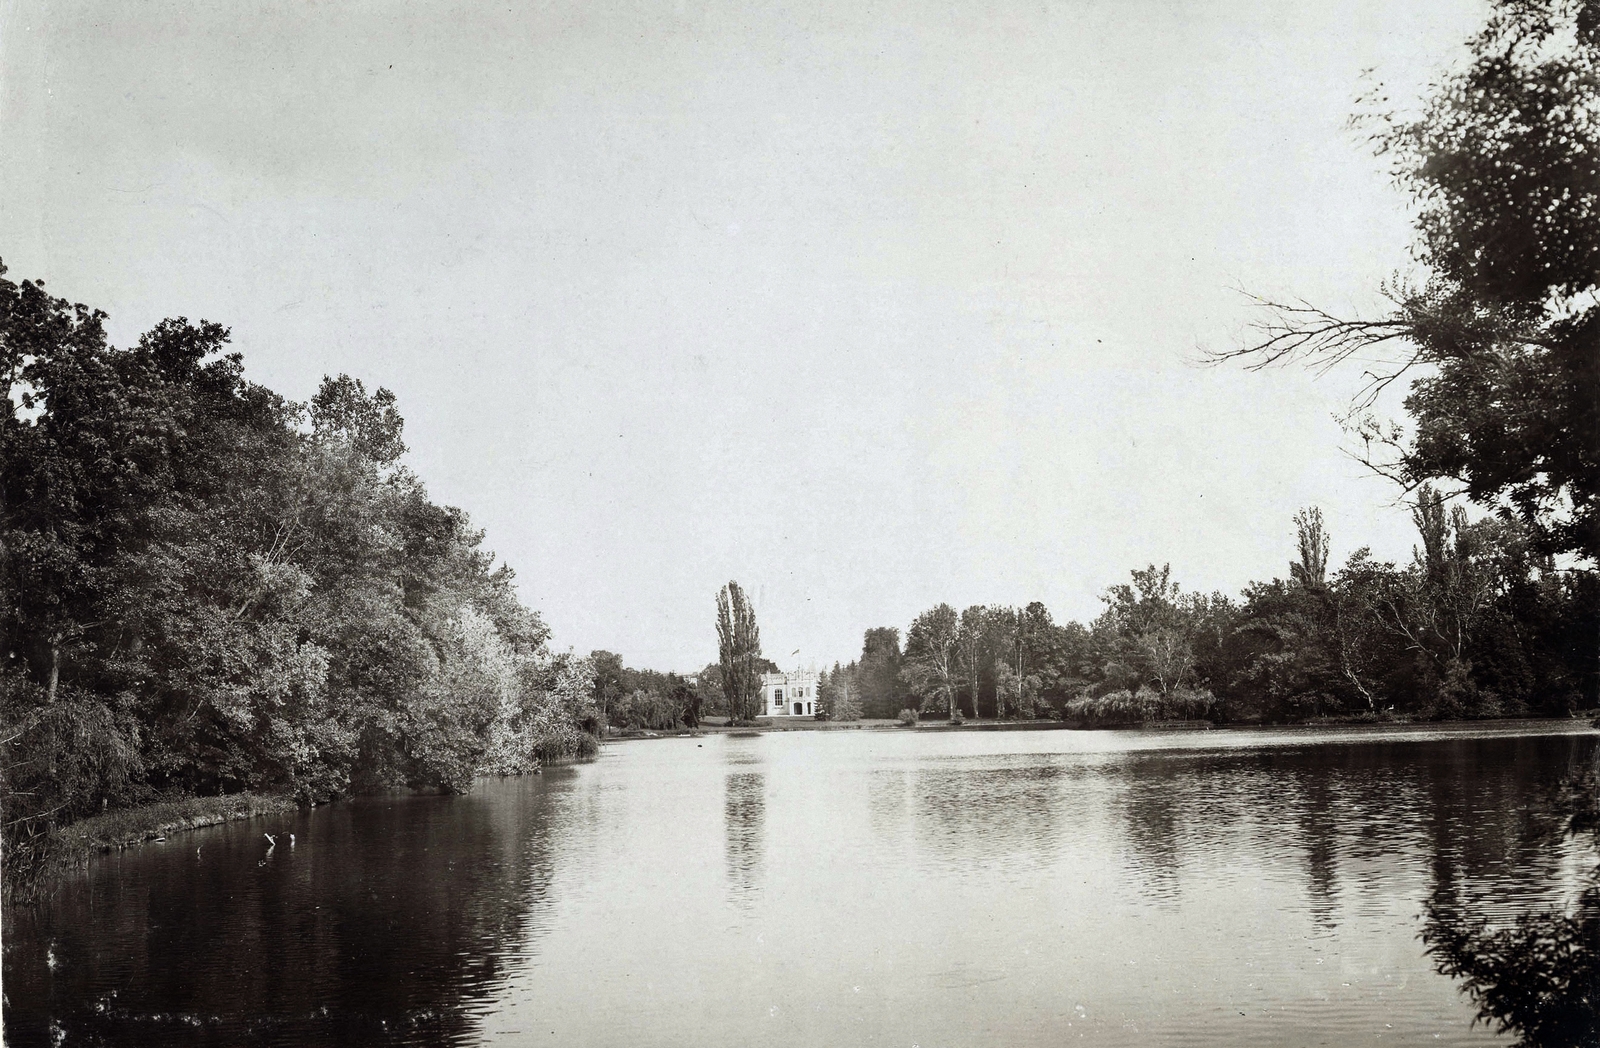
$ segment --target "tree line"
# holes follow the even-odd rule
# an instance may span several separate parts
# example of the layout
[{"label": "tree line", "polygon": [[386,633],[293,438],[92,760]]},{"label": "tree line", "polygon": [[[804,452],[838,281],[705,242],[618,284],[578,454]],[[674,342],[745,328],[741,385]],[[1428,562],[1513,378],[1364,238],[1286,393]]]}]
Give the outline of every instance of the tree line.
[{"label": "tree line", "polygon": [[778,672],[778,666],[761,655],[760,636],[753,606],[737,581],[730,581],[716,596],[716,618],[719,658],[697,673],[685,674],[624,667],[621,655],[603,650],[592,651],[588,661],[594,667],[593,699],[601,724],[619,730],[672,730],[698,727],[703,715],[724,717],[729,724],[749,723],[763,712],[759,692],[761,674]]},{"label": "tree line", "polygon": [[217,324],[164,320],[128,349],[108,344],[103,313],[49,295],[40,281],[11,282],[0,265],[0,340],[10,399],[0,430],[0,613],[5,655],[0,665],[0,774],[7,853],[14,864],[56,826],[85,815],[169,795],[269,790],[315,802],[357,790],[399,786],[462,791],[480,771],[512,772],[594,750],[593,665],[550,650],[548,628],[515,595],[512,570],[496,563],[465,512],[431,502],[421,481],[401,464],[403,422],[392,394],[343,375],[326,379],[308,404],[295,403],[244,378],[242,357],[227,350],[228,332]]},{"label": "tree line", "polygon": [[[1421,552],[1405,585],[1361,565],[1344,570],[1354,588],[1376,586],[1386,641],[1428,651],[1420,678],[1429,701],[1491,709],[1530,705],[1551,711],[1595,700],[1594,667],[1600,648],[1594,569],[1600,561],[1600,0],[1495,0],[1462,61],[1435,79],[1415,114],[1395,114],[1379,86],[1356,120],[1414,204],[1416,277],[1397,276],[1383,288],[1392,307],[1379,317],[1339,317],[1305,303],[1268,303],[1259,341],[1223,356],[1257,368],[1294,361],[1320,368],[1359,358],[1372,384],[1350,418],[1370,466],[1417,494]],[[1440,972],[1458,978],[1477,1006],[1478,1018],[1532,1047],[1592,1045],[1600,1041],[1600,863],[1588,864],[1572,906],[1491,919],[1446,882],[1430,898],[1424,938]],[[1596,839],[1598,786],[1593,773],[1568,779],[1563,799],[1542,806],[1557,817],[1549,841]],[[1380,422],[1368,411],[1374,394],[1407,377],[1407,425]],[[1491,513],[1486,524],[1444,510],[1432,484],[1441,483]]]},{"label": "tree line", "polygon": [[[1293,517],[1293,552],[1284,577],[1248,584],[1238,597],[1184,591],[1166,566],[1147,565],[1103,593],[1103,612],[1087,624],[1056,622],[1043,602],[1009,606],[940,604],[917,615],[905,633],[890,625],[866,630],[860,657],[821,674],[818,708],[830,720],[938,715],[950,718],[1053,719],[1089,725],[1192,719],[1226,723],[1290,722],[1322,719],[1446,719],[1565,715],[1600,704],[1600,575],[1582,566],[1562,567],[1535,530],[1513,515],[1472,516],[1430,484],[1420,486],[1412,513],[1418,540],[1409,563],[1395,565],[1358,548],[1337,570],[1329,562],[1331,538],[1320,508],[1307,508]],[[719,660],[690,676],[625,668],[615,653],[594,651],[594,705],[611,728],[664,730],[696,727],[706,714],[750,722],[762,712],[757,695],[760,673],[778,671],[761,653],[754,612],[736,581],[718,595]]]},{"label": "tree line", "polygon": [[[1600,213],[1600,4],[1593,0],[1497,0],[1462,63],[1437,77],[1415,115],[1392,111],[1380,86],[1352,120],[1414,203],[1413,273],[1398,273],[1381,287],[1390,307],[1379,316],[1338,316],[1305,302],[1262,300],[1256,339],[1212,358],[1256,369],[1296,363],[1322,370],[1358,361],[1368,382],[1350,407],[1346,425],[1362,462],[1395,482],[1413,507],[1419,542],[1410,564],[1385,564],[1362,549],[1332,571],[1322,515],[1310,509],[1296,519],[1298,554],[1286,578],[1251,584],[1236,598],[1180,592],[1166,567],[1147,566],[1105,594],[1106,609],[1091,625],[1053,625],[1045,608],[935,607],[918,616],[901,640],[893,627],[867,631],[860,659],[829,676],[847,680],[868,716],[892,716],[900,703],[957,716],[1050,713],[1092,721],[1202,716],[1231,721],[1396,713],[1424,718],[1556,714],[1596,705],[1600,638]],[[1373,408],[1390,387],[1404,390],[1404,421],[1381,420]]]},{"label": "tree line", "polygon": [[1099,723],[1198,718],[1232,723],[1394,715],[1428,719],[1567,714],[1597,701],[1596,625],[1600,620],[1600,583],[1592,571],[1558,568],[1553,555],[1540,552],[1519,522],[1491,517],[1476,521],[1425,485],[1413,515],[1420,537],[1411,562],[1396,566],[1359,549],[1336,571],[1328,563],[1329,536],[1321,511],[1309,508],[1294,517],[1296,550],[1285,577],[1249,584],[1239,597],[1182,591],[1167,565],[1141,568],[1103,594],[1103,612],[1087,625],[1055,622],[1042,602],[1021,607],[941,604],[916,616],[904,636],[893,626],[867,630],[859,658],[828,673],[820,694],[827,709],[842,699],[868,717],[891,718],[904,708],[954,717],[1047,718]]}]

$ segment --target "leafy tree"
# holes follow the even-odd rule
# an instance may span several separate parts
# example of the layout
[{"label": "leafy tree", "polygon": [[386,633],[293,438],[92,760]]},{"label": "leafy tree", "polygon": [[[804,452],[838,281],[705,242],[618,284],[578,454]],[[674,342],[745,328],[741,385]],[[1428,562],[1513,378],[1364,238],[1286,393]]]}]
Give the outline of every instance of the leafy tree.
[{"label": "leafy tree", "polygon": [[863,711],[866,716],[877,718],[893,717],[904,706],[907,696],[905,683],[902,677],[902,656],[899,630],[893,627],[876,627],[865,631],[857,676]]},{"label": "leafy tree", "polygon": [[1396,280],[1385,287],[1394,309],[1378,319],[1343,319],[1308,305],[1270,304],[1258,343],[1217,356],[1257,368],[1295,359],[1324,368],[1354,358],[1382,360],[1357,413],[1384,387],[1411,375],[1405,409],[1416,424],[1412,435],[1368,417],[1356,423],[1371,466],[1413,490],[1428,481],[1451,482],[1473,499],[1527,525],[1541,551],[1573,553],[1593,563],[1600,555],[1600,303],[1600,37],[1596,0],[1497,0],[1487,25],[1469,45],[1469,62],[1437,80],[1420,114],[1411,119],[1371,110],[1358,119],[1418,206],[1414,255],[1425,273],[1419,281]]},{"label": "leafy tree", "polygon": [[1402,610],[1394,609],[1391,618],[1413,652],[1426,661],[1434,691],[1449,704],[1449,713],[1473,712],[1477,690],[1470,676],[1470,655],[1475,632],[1492,604],[1499,581],[1494,548],[1498,528],[1492,520],[1471,524],[1464,509],[1458,506],[1447,516],[1442,495],[1423,484],[1413,516],[1423,543],[1407,576]]},{"label": "leafy tree", "polygon": [[1325,529],[1321,508],[1311,507],[1297,513],[1294,519],[1296,527],[1299,559],[1290,566],[1290,578],[1309,591],[1318,591],[1326,585],[1327,563],[1330,539]]},{"label": "leafy tree", "polygon": [[1231,719],[1254,720],[1335,714],[1342,711],[1341,693],[1332,687],[1334,670],[1329,661],[1327,604],[1320,599],[1320,593],[1295,582],[1275,579],[1268,583],[1253,583],[1246,588],[1233,639],[1224,656],[1234,663],[1231,674],[1224,680],[1223,712]]},{"label": "leafy tree", "polygon": [[974,720],[979,717],[979,694],[985,672],[989,670],[995,653],[996,625],[994,616],[990,609],[982,605],[972,605],[961,614],[956,639],[956,652],[960,667],[960,675],[968,690]]},{"label": "leafy tree", "polygon": [[1049,612],[1045,612],[1043,624],[1033,636],[1037,649],[1033,663],[1037,670],[1041,703],[1048,704],[1057,715],[1063,710],[1066,702],[1092,686],[1101,676],[1102,661],[1095,637],[1081,623],[1071,622],[1058,625],[1047,622]]},{"label": "leafy tree", "polygon": [[263,788],[313,799],[389,784],[464,790],[480,770],[521,768],[590,748],[573,717],[591,715],[566,691],[574,672],[555,668],[545,649],[549,631],[515,597],[510,569],[495,564],[465,512],[431,503],[421,482],[401,465],[403,423],[391,394],[343,376],[328,379],[306,409],[247,381],[220,325],[167,319],[124,350],[106,344],[100,313],[50,297],[38,283],[6,281],[0,266],[0,352],[8,370],[10,411],[0,417],[0,611],[6,657],[0,664],[0,793],[8,854],[35,855],[55,825],[92,812],[165,794]]},{"label": "leafy tree", "polygon": [[[511,661],[514,678],[498,691],[496,715],[488,733],[482,770],[502,774],[518,774],[536,769],[540,762],[593,753],[596,743],[582,725],[594,719],[592,662],[567,654],[548,656],[541,652],[518,654],[501,647],[502,655]],[[494,643],[485,635],[485,643]]]},{"label": "leafy tree", "polygon": [[1009,701],[1012,713],[1022,713],[1027,706],[1026,715],[1031,717],[1038,688],[1038,678],[1024,676],[1028,660],[1028,620],[1024,612],[1008,607],[991,608],[990,619],[996,719],[1005,718]]},{"label": "leafy tree", "polygon": [[1010,643],[1012,655],[1011,677],[1016,687],[1014,706],[1023,717],[1032,717],[1037,713],[1038,701],[1044,685],[1042,674],[1054,637],[1059,631],[1053,622],[1049,611],[1042,602],[1032,601],[1024,608],[1013,613],[1010,620]]},{"label": "leafy tree", "polygon": [[623,662],[620,655],[602,650],[594,650],[589,656],[593,674],[593,695],[599,721],[602,726],[609,725],[615,708],[625,693]]},{"label": "leafy tree", "polygon": [[694,728],[699,726],[702,702],[698,690],[682,678],[674,679],[668,694],[670,700],[678,710],[680,718],[684,726]]},{"label": "leafy tree", "polygon": [[942,603],[916,617],[908,632],[903,667],[915,690],[923,697],[923,709],[949,713],[953,720],[959,713],[954,699],[958,669],[958,646],[961,624],[960,618],[950,605]]},{"label": "leafy tree", "polygon": [[1355,692],[1369,713],[1377,712],[1384,668],[1396,660],[1383,639],[1379,618],[1374,614],[1375,596],[1392,587],[1393,565],[1373,563],[1368,548],[1363,547],[1350,557],[1329,593],[1327,638],[1331,648],[1330,661],[1339,678]]},{"label": "leafy tree", "polygon": [[[1299,511],[1294,518],[1297,558],[1290,563],[1289,579],[1248,585],[1241,608],[1222,610],[1203,635],[1202,675],[1223,692],[1221,711],[1226,718],[1246,720],[1339,714],[1349,707],[1349,682],[1365,687],[1360,677],[1340,673],[1354,674],[1352,620],[1342,589],[1328,578],[1329,537],[1321,510],[1314,507]],[[1363,691],[1369,713],[1377,708],[1370,692]]]},{"label": "leafy tree", "polygon": [[717,599],[717,625],[721,682],[731,724],[753,719],[759,712],[761,647],[754,610],[744,592],[735,581],[730,581],[719,593]]},{"label": "leafy tree", "polygon": [[831,672],[824,673],[819,684],[819,707],[831,721],[854,721],[860,719],[862,711],[858,696],[857,671],[856,663],[842,669],[836,662]]},{"label": "leafy tree", "polygon": [[1158,569],[1153,565],[1131,572],[1132,582],[1114,585],[1102,596],[1108,607],[1095,625],[1104,659],[1106,679],[1132,690],[1149,683],[1165,694],[1189,682],[1194,666],[1194,652],[1179,601],[1180,589],[1170,578],[1170,564]]},{"label": "leafy tree", "polygon": [[726,701],[722,681],[720,665],[714,662],[709,664],[696,675],[694,687],[700,703],[700,707],[707,715],[727,715]]},{"label": "leafy tree", "polygon": [[373,462],[387,465],[397,461],[407,450],[402,439],[403,422],[396,407],[396,399],[390,391],[381,388],[369,398],[361,381],[342,374],[336,378],[325,380],[310,403],[309,416],[315,433],[322,439],[347,443],[354,452]]},{"label": "leafy tree", "polygon": [[683,726],[683,710],[672,691],[666,692],[636,688],[622,698],[617,708],[616,716],[622,726],[635,729],[671,730]]}]

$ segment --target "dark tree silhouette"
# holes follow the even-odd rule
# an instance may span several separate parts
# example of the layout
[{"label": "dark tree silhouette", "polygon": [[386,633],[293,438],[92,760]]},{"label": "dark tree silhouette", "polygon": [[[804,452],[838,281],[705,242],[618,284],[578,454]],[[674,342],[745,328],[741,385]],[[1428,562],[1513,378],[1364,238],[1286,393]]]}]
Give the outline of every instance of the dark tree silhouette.
[{"label": "dark tree silhouette", "polygon": [[[1343,318],[1303,301],[1257,300],[1266,312],[1254,343],[1212,357],[1258,369],[1294,360],[1319,370],[1362,360],[1368,382],[1351,409],[1350,424],[1362,444],[1362,461],[1411,490],[1429,481],[1446,482],[1475,501],[1529,524],[1545,551],[1600,559],[1600,180],[1600,0],[1497,0],[1487,26],[1469,43],[1469,62],[1437,80],[1419,116],[1406,120],[1382,109],[1381,91],[1375,92],[1356,120],[1418,206],[1413,255],[1424,271],[1418,278],[1396,277],[1381,288],[1394,307],[1378,318]],[[1368,413],[1379,393],[1404,377],[1411,380],[1403,406],[1416,425],[1412,435]]]}]

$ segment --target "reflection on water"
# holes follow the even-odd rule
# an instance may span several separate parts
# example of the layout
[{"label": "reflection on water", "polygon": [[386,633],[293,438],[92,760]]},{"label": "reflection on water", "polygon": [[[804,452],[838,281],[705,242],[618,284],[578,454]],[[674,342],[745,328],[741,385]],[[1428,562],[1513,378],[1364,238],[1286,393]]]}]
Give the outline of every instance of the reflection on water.
[{"label": "reflection on water", "polygon": [[748,901],[748,895],[758,889],[763,852],[763,821],[765,813],[765,780],[762,774],[753,772],[729,773],[725,781],[724,817],[726,828],[726,862],[728,879],[734,899]]},{"label": "reflection on water", "polygon": [[465,1004],[503,982],[511,959],[504,946],[523,937],[531,908],[541,905],[550,874],[545,827],[550,809],[538,785],[495,783],[478,797],[370,799],[327,807],[301,816],[261,820],[183,835],[100,861],[91,877],[73,882],[46,907],[14,914],[6,935],[5,972],[7,1044],[370,1044],[396,1040],[433,1044],[467,1043],[472,1036]]},{"label": "reflection on water", "polygon": [[1130,783],[1120,804],[1126,821],[1126,841],[1132,856],[1131,875],[1140,890],[1155,900],[1175,902],[1181,888],[1179,877],[1178,807],[1195,786],[1172,774],[1172,766],[1164,762],[1149,770],[1155,772]]},{"label": "reflection on water", "polygon": [[181,1045],[920,1043],[926,1045],[1102,1044],[1496,1043],[1449,981],[1433,973],[1417,937],[1424,900],[1443,881],[1498,917],[1560,900],[1581,858],[1540,844],[1526,811],[1534,792],[1590,759],[1595,735],[1522,729],[1195,733],[1178,737],[1116,732],[847,732],[643,741],[609,746],[596,764],[485,784],[469,798],[381,798],[208,830],[105,858],[48,905],[7,915],[4,964],[7,1043]]}]

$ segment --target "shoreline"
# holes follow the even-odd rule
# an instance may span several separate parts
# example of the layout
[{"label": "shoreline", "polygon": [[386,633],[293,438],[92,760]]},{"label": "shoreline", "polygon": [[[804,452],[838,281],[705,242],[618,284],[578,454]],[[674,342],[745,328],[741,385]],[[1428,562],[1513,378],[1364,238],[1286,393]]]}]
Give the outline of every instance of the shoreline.
[{"label": "shoreline", "polygon": [[86,869],[94,856],[163,839],[168,835],[273,814],[297,811],[303,806],[289,795],[244,792],[219,796],[192,796],[158,801],[110,811],[63,825],[51,831],[35,850],[34,857],[19,869],[13,857],[8,855],[4,873],[5,907],[37,901],[68,875]]},{"label": "shoreline", "polygon": [[52,832],[52,837],[85,854],[102,853],[165,837],[170,834],[266,815],[296,811],[302,806],[288,795],[246,791],[231,795],[182,797],[111,811],[61,826]]},{"label": "shoreline", "polygon": [[[290,795],[246,791],[218,796],[189,796],[166,799],[105,812],[57,827],[42,840],[20,866],[8,854],[0,871],[5,908],[31,903],[49,895],[56,885],[70,874],[84,870],[95,856],[164,839],[169,835],[270,815],[290,813],[348,798],[349,794],[315,803],[301,803]],[[540,774],[544,768],[591,762],[594,755],[580,754],[549,761],[530,771],[515,774]]]},{"label": "shoreline", "polygon": [[630,729],[605,737],[605,743],[727,734],[751,736],[806,731],[981,731],[1141,731],[1150,732],[1237,731],[1252,730],[1305,731],[1396,728],[1409,727],[1418,729],[1469,726],[1566,724],[1600,729],[1600,710],[1587,710],[1565,717],[1517,717],[1429,721],[1409,719],[1329,718],[1278,723],[1266,722],[1217,724],[1209,721],[1151,721],[1092,725],[1074,721],[1036,720],[1019,721],[969,720],[956,725],[940,718],[903,726],[898,720],[874,719],[849,722],[814,721],[796,718],[793,723],[763,721],[734,727],[714,724],[682,729]]}]

